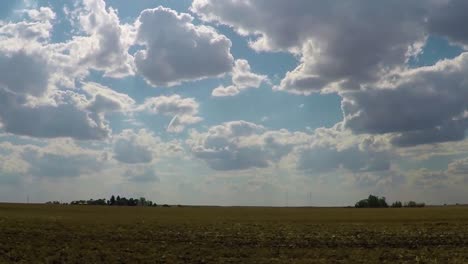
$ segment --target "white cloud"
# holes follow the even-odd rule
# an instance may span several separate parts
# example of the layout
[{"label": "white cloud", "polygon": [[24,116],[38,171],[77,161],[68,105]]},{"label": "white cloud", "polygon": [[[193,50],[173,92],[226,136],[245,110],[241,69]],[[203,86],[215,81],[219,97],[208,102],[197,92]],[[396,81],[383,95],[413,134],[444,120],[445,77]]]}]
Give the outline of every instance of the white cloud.
[{"label": "white cloud", "polygon": [[[50,35],[41,33],[36,37],[21,33],[22,28],[14,26],[24,24],[39,25],[43,24],[47,26],[47,31],[51,29],[50,21],[56,16],[50,8],[41,8],[36,10],[28,10],[24,11],[28,16],[24,21],[7,24],[17,32],[0,33],[0,89],[1,99],[0,122],[4,131],[14,134],[48,138],[61,137],[72,137],[78,139],[102,139],[108,136],[110,129],[102,113],[108,111],[115,111],[127,104],[132,104],[132,99],[123,95],[103,89],[98,92],[90,90],[89,84],[82,90],[76,87],[77,80],[85,77],[91,68],[98,69],[94,63],[90,64],[84,62],[83,58],[90,56],[88,51],[97,51],[87,47],[82,41],[100,37],[89,31],[93,25],[83,25],[88,29],[89,37],[77,37],[65,43],[49,43]],[[90,12],[86,18],[91,22],[95,20],[91,17],[96,8],[105,11],[104,1],[85,1],[85,5],[88,9],[78,9],[77,13],[83,15],[85,11]],[[106,17],[103,13],[95,23],[100,23],[108,19],[118,22],[116,15],[111,9]],[[94,52],[92,57],[100,60],[100,54]],[[93,97],[89,100],[83,95],[83,91]],[[121,60],[111,60],[121,66]],[[105,61],[106,65],[110,66],[111,61]],[[114,58],[112,53],[105,53]],[[71,88],[76,90],[65,90]]]},{"label": "white cloud", "polygon": [[286,130],[268,131],[265,127],[244,121],[233,121],[209,128],[207,132],[203,133],[192,131],[187,143],[190,147],[193,155],[198,158],[205,161],[212,169],[219,170],[242,170],[252,168],[265,168],[277,162],[283,157],[288,154],[295,145],[302,144],[309,138],[306,134],[298,132],[290,132]]},{"label": "white cloud", "polygon": [[354,173],[362,173],[380,171],[387,171],[391,169],[391,163],[396,157],[385,140],[370,136],[354,136],[349,131],[343,130],[340,124],[332,128],[320,128],[316,130],[313,135],[313,139],[306,145],[300,147],[295,151],[298,158],[298,169],[311,174],[318,174],[332,172],[338,170],[342,170]]},{"label": "white cloud", "polygon": [[[97,172],[105,167],[105,157],[104,152],[85,149],[77,145],[71,140],[54,140],[44,146],[28,145],[15,145],[8,143],[2,143],[2,147],[5,147],[11,151],[9,161],[19,167],[13,173],[24,180],[28,177],[39,178],[51,178],[58,179],[64,177],[79,177],[88,174]],[[3,170],[9,167],[1,167]]]},{"label": "white cloud", "polygon": [[235,1],[195,0],[190,9],[204,21],[217,22],[231,26],[241,34],[252,37],[251,47],[259,51],[289,51],[301,56],[301,64],[294,70],[288,73],[281,83],[276,89],[301,94],[308,94],[335,86],[346,89],[357,89],[360,83],[374,80],[387,71],[404,64],[407,59],[408,50],[426,39],[424,30],[425,16],[430,4],[425,1],[393,1],[379,4],[362,1],[350,1],[344,4],[336,1],[319,2],[304,0],[289,2],[278,0],[257,0]]},{"label": "white cloud", "polygon": [[313,178],[343,176],[342,181],[357,186],[364,187],[387,188],[391,185],[395,186],[404,182],[404,178],[396,165],[399,157],[385,137],[365,136],[356,136],[346,130],[339,124],[332,128],[323,128],[317,129],[311,134],[299,132],[291,132],[285,129],[277,130],[269,130],[262,126],[243,121],[233,121],[209,128],[206,132],[192,131],[189,138],[186,142],[195,158],[205,161],[211,169],[219,171],[232,171],[251,170],[254,174],[274,167],[274,171],[284,171],[290,174],[299,173]]},{"label": "white cloud", "polygon": [[232,85],[227,87],[220,86],[216,88],[212,91],[212,96],[218,97],[227,96],[233,96],[238,94],[242,91],[246,89],[252,88],[256,88],[260,87],[261,83],[268,80],[267,75],[259,75],[251,72],[250,66],[247,60],[241,59],[235,61],[235,65],[231,74],[232,76]]},{"label": "white cloud", "polygon": [[134,41],[134,34],[130,25],[121,25],[116,10],[110,7],[106,8],[106,3],[102,0],[83,0],[83,5],[73,11],[74,18],[78,21],[80,28],[85,34],[85,36],[75,36],[67,45],[70,51],[70,55],[78,60],[76,67],[85,65],[90,68],[103,71],[105,76],[120,78],[126,76],[133,74],[133,57],[128,54],[128,50]]},{"label": "white cloud", "polygon": [[154,137],[154,135],[143,129],[135,133],[131,130],[125,130],[114,138],[114,158],[120,162],[132,164],[145,163],[152,163],[154,156],[153,152],[158,143]]},{"label": "white cloud", "polygon": [[145,184],[154,182],[158,182],[160,181],[159,177],[158,177],[154,167],[150,166],[144,166],[138,165],[127,169],[124,174],[126,178],[129,182],[143,183]]},{"label": "white cloud", "polygon": [[135,55],[135,63],[139,74],[143,76],[150,85],[157,86],[171,86],[176,85],[184,81],[189,81],[218,76],[231,71],[234,61],[230,52],[231,42],[228,38],[223,35],[218,34],[212,27],[193,25],[193,17],[186,13],[179,14],[170,9],[162,7],[144,10],[140,15],[136,24],[138,32],[137,35],[137,43],[145,46],[145,49],[138,51]]},{"label": "white cloud", "polygon": [[147,98],[143,104],[138,107],[138,111],[146,111],[150,113],[157,114],[170,117],[172,118],[167,130],[170,132],[180,132],[184,130],[187,125],[191,125],[202,121],[202,118],[198,116],[198,111],[199,105],[197,101],[193,98],[183,98],[178,95],[173,95],[171,96],[161,96],[157,97]]},{"label": "white cloud", "polygon": [[178,155],[184,151],[179,142],[177,141],[163,142],[160,138],[155,136],[152,132],[142,129],[136,132],[127,128],[119,134],[114,136],[112,141],[113,143],[113,154],[115,159],[121,163],[132,164],[149,164],[159,158],[166,157],[170,157]]},{"label": "white cloud", "polygon": [[452,161],[448,166],[448,170],[447,168],[448,173],[455,175],[462,175],[466,177],[468,174],[468,158],[463,159]]},{"label": "white cloud", "polygon": [[29,41],[45,42],[49,40],[52,32],[53,25],[52,23],[56,16],[52,9],[46,7],[42,7],[38,9],[27,9],[22,12],[27,15],[27,19],[16,23],[11,22],[5,23],[0,22],[0,40],[3,40],[11,38],[22,39]]},{"label": "white cloud", "polygon": [[240,91],[237,86],[231,85],[226,87],[221,85],[222,86],[219,86],[212,91],[212,96],[217,97],[235,96],[236,95],[240,93]]},{"label": "white cloud", "polygon": [[234,85],[240,89],[251,88],[258,88],[263,81],[267,80],[267,76],[263,75],[259,75],[251,72],[251,68],[247,60],[241,59],[237,59],[232,74],[232,81]]},{"label": "white cloud", "polygon": [[83,84],[82,89],[87,93],[93,97],[91,104],[88,107],[89,110],[96,113],[118,111],[129,111],[133,110],[135,103],[133,99],[126,94],[116,92],[110,88],[97,83],[88,82]]}]

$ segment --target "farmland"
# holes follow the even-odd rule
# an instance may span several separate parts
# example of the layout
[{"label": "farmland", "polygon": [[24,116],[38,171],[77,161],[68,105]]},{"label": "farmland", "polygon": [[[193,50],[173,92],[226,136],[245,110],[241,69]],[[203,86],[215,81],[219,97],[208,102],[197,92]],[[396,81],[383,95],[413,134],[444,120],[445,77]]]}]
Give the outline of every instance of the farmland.
[{"label": "farmland", "polygon": [[163,208],[145,207],[31,205],[0,204],[0,263],[350,263],[468,263],[468,207],[387,208],[383,209],[330,208],[180,207]]}]

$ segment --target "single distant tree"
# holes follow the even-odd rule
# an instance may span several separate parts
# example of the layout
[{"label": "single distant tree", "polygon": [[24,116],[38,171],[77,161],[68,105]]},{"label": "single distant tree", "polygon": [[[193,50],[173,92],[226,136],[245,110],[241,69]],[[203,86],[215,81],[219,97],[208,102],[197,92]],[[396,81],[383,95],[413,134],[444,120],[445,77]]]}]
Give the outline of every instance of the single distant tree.
[{"label": "single distant tree", "polygon": [[140,197],[138,203],[139,206],[146,206],[146,202],[147,204],[146,199],[147,198],[142,197]]},{"label": "single distant tree", "polygon": [[116,204],[116,200],[114,195],[112,195],[109,202],[110,205],[115,205]]}]

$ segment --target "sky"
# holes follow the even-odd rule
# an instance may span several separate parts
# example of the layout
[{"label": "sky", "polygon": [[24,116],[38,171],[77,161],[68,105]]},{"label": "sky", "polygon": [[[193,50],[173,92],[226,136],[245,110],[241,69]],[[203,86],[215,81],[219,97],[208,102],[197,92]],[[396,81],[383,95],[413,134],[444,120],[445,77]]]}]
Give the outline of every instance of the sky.
[{"label": "sky", "polygon": [[66,202],[79,199],[106,198],[115,195],[148,198],[158,203],[181,204],[278,206],[326,206],[351,205],[370,194],[384,196],[389,200],[415,200],[431,204],[468,203],[468,27],[468,2],[463,0],[400,0],[380,2],[365,0],[338,1],[280,0],[92,0],[58,1],[6,0],[0,2],[0,202],[42,202],[54,200]]}]

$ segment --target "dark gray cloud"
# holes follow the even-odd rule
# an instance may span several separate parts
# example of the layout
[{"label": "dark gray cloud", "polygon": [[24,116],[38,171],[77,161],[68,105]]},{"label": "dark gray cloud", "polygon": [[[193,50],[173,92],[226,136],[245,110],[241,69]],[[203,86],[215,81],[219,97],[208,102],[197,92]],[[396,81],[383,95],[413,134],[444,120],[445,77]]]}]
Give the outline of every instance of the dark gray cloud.
[{"label": "dark gray cloud", "polygon": [[467,86],[468,54],[464,53],[458,57],[452,60],[441,61],[434,66],[404,71],[376,87],[361,91],[342,93],[343,100],[342,107],[345,118],[344,123],[346,127],[357,133],[365,133],[378,134],[393,133],[395,137],[391,140],[395,145],[408,146],[430,143],[461,140],[468,125],[466,114],[468,107],[468,91]]},{"label": "dark gray cloud", "polygon": [[0,89],[0,120],[5,131],[9,133],[34,137],[45,138],[70,137],[83,140],[92,140],[103,139],[109,135],[110,129],[101,115],[91,113],[82,109],[71,98],[67,98],[68,101],[59,102],[55,105],[48,104],[28,105],[26,97],[13,94],[13,93]]},{"label": "dark gray cloud", "polygon": [[39,54],[33,53],[29,53],[23,50],[16,51],[18,52],[6,53],[0,52],[0,89],[6,89],[13,93],[26,94],[37,96],[44,94],[47,89],[50,76],[47,64],[47,59]]},{"label": "dark gray cloud", "polygon": [[466,10],[468,10],[468,2],[463,0],[450,0],[448,1],[440,1],[439,8],[433,9],[429,17],[428,24],[429,30],[431,34],[436,34],[442,36],[448,37],[452,41],[459,44],[468,45],[468,29],[466,26],[468,23],[468,17],[466,14]]},{"label": "dark gray cloud", "polygon": [[178,14],[174,11],[170,9],[162,7],[152,9],[144,10],[138,19],[137,43],[145,46],[145,49],[138,51],[135,55],[135,62],[138,72],[146,79],[148,83],[154,86],[168,86],[177,84],[184,81],[194,80],[211,77],[230,72],[234,64],[234,60],[230,52],[231,41],[223,35],[218,34],[213,28],[205,26],[195,26],[192,22],[193,18],[188,14]]}]

